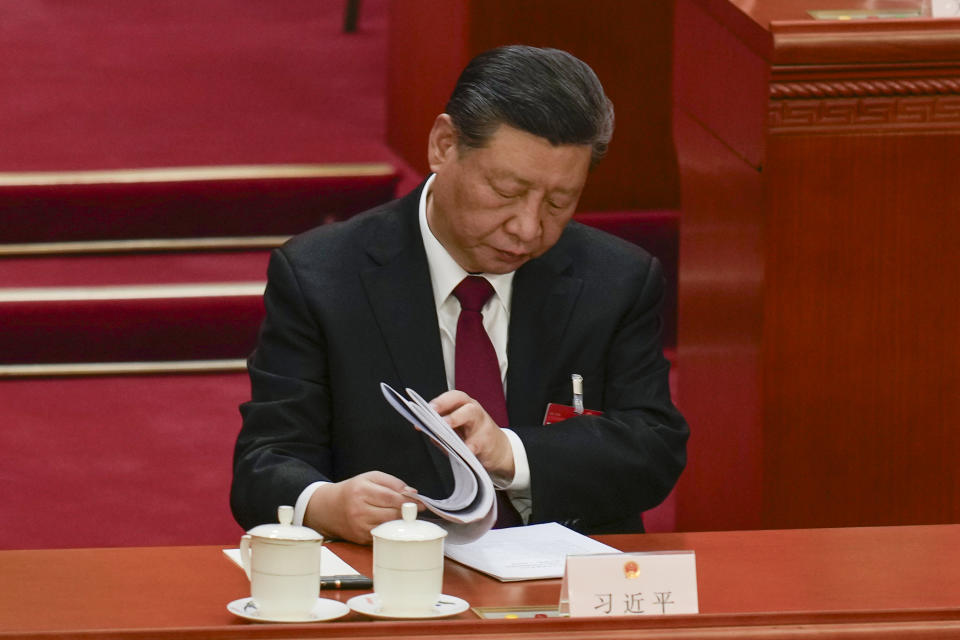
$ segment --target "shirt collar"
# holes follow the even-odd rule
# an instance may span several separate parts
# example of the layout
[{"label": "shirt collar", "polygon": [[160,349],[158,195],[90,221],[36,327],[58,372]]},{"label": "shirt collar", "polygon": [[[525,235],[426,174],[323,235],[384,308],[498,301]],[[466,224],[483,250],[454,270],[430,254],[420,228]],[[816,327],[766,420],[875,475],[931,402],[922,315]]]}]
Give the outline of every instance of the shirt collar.
[{"label": "shirt collar", "polygon": [[[451,294],[454,288],[469,274],[454,260],[430,230],[426,214],[426,206],[435,174],[429,177],[422,190],[419,205],[419,224],[430,272],[436,306],[439,308]],[[509,313],[511,304],[512,282],[515,272],[503,274],[473,274],[484,276],[491,284],[504,309]]]}]

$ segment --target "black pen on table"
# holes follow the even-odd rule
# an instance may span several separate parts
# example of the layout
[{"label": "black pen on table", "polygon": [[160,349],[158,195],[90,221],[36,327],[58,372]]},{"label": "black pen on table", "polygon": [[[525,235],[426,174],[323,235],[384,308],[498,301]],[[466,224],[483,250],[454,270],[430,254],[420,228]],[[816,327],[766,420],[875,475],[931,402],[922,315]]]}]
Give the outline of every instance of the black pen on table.
[{"label": "black pen on table", "polygon": [[321,577],[320,586],[321,590],[326,589],[372,589],[372,579],[366,576],[357,574],[359,575],[334,575]]}]

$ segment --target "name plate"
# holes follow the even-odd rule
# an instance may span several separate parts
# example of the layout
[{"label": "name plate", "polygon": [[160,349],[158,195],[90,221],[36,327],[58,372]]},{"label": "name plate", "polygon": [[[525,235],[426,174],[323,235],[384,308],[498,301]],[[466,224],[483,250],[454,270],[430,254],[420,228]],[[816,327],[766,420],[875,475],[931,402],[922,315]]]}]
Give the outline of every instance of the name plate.
[{"label": "name plate", "polygon": [[698,603],[695,554],[693,550],[675,551],[567,556],[559,606],[560,612],[575,617],[634,616],[643,615],[693,614],[699,612]]}]

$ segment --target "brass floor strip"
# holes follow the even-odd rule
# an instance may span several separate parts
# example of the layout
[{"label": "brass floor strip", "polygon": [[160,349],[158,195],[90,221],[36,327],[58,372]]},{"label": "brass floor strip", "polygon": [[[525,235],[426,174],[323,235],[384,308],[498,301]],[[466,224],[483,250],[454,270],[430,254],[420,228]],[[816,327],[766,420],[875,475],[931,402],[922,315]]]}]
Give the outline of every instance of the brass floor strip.
[{"label": "brass floor strip", "polygon": [[384,163],[334,163],[326,164],[229,165],[225,166],[202,166],[70,171],[12,172],[0,172],[0,187],[11,186],[42,186],[47,185],[160,182],[301,178],[389,176],[397,172],[392,165]]},{"label": "brass floor strip", "polygon": [[90,376],[166,374],[177,373],[196,373],[241,372],[246,370],[246,359],[220,359],[210,360],[140,362],[74,363],[34,364],[12,364],[0,365],[0,378],[25,377],[67,377]]},{"label": "brass floor strip", "polygon": [[264,294],[265,282],[256,282],[139,285],[55,287],[12,288],[0,289],[0,303],[81,301],[98,300],[167,299],[250,296],[259,297]]},{"label": "brass floor strip", "polygon": [[272,249],[280,246],[292,236],[286,235],[270,235],[266,236],[191,238],[167,238],[56,242],[30,243],[0,244],[0,257],[7,256],[57,255],[105,253],[222,250]]}]

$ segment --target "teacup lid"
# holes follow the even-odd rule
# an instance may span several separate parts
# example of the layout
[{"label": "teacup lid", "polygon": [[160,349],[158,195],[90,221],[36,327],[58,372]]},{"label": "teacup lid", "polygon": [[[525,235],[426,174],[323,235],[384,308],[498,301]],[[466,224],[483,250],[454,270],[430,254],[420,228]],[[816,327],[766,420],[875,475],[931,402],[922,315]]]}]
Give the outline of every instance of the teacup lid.
[{"label": "teacup lid", "polygon": [[445,537],[447,533],[444,529],[433,523],[417,519],[417,504],[412,502],[407,502],[402,505],[401,509],[402,519],[382,523],[371,531],[371,535],[378,538],[394,541],[422,541],[435,540]]},{"label": "teacup lid", "polygon": [[251,536],[278,540],[301,541],[323,540],[322,536],[314,530],[304,526],[293,525],[294,508],[288,505],[278,506],[278,523],[258,525],[247,532]]}]

